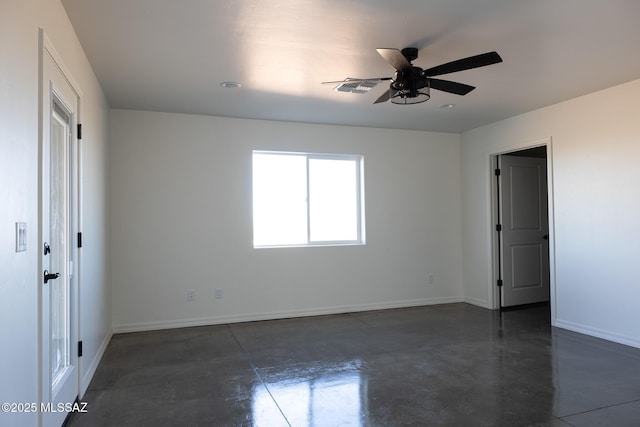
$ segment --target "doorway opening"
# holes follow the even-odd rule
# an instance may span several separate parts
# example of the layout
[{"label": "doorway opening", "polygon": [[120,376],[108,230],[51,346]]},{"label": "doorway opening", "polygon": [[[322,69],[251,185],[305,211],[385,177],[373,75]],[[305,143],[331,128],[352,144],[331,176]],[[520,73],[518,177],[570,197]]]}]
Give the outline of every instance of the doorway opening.
[{"label": "doorway opening", "polygon": [[532,147],[491,154],[492,181],[491,186],[491,220],[493,251],[493,286],[494,308],[503,311],[535,306],[546,306],[553,312],[553,295],[552,232],[553,219],[550,145],[550,140]]}]

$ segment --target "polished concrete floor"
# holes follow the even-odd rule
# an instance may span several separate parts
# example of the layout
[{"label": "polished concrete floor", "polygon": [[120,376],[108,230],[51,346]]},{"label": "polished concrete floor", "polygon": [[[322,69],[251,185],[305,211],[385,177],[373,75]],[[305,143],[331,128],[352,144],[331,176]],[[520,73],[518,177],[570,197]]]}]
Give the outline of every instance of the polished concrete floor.
[{"label": "polished concrete floor", "polygon": [[88,412],[72,414],[68,426],[515,426],[640,426],[640,350],[550,327],[548,307],[538,307],[501,314],[462,303],[423,307],[114,335],[84,398]]}]

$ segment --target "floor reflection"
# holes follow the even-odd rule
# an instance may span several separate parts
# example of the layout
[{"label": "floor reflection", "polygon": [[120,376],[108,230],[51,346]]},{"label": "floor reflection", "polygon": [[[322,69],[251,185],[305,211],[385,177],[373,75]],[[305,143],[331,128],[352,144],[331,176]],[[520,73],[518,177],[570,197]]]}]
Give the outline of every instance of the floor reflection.
[{"label": "floor reflection", "polygon": [[359,371],[360,361],[354,361],[332,367],[331,371],[319,370],[314,373],[312,369],[301,372],[293,371],[292,376],[270,382],[265,380],[265,387],[258,386],[254,389],[253,402],[253,417],[256,425],[270,426],[273,421],[273,404],[274,400],[291,425],[300,426],[359,426],[366,425],[366,407],[367,385]]},{"label": "floor reflection", "polygon": [[637,427],[640,416],[640,350],[552,327],[548,307],[530,307],[522,310],[499,313],[464,304],[367,312],[353,314],[117,335],[112,339],[83,401],[88,402],[89,412],[73,414],[67,426],[79,427],[148,425],[253,426],[279,427],[318,426],[502,426],[515,427],[577,425]]}]

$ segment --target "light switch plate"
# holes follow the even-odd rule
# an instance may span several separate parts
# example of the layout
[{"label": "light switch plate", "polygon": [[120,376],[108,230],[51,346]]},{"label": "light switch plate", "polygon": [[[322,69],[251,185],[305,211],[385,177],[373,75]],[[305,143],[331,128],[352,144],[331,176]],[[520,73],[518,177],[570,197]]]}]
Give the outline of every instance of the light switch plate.
[{"label": "light switch plate", "polygon": [[16,252],[23,252],[27,250],[27,222],[16,222]]}]

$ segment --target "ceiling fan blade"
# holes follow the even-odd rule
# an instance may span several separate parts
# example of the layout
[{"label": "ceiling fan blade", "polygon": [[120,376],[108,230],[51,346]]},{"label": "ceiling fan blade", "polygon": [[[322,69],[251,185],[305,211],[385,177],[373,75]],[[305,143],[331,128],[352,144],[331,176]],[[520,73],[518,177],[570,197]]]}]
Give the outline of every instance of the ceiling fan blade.
[{"label": "ceiling fan blade", "polygon": [[497,52],[493,51],[457,60],[424,70],[423,75],[428,77],[451,73],[485,66],[502,62],[502,59]]},{"label": "ceiling fan blade", "polygon": [[387,101],[391,99],[392,97],[396,95],[397,91],[393,89],[390,88],[390,89],[384,92],[374,103],[375,104],[382,103]]},{"label": "ceiling fan blade", "polygon": [[421,81],[421,87],[425,87],[428,79],[430,88],[442,91],[459,95],[465,95],[475,89],[475,87],[468,85],[451,81],[431,78],[429,78],[424,80],[424,86]]},{"label": "ceiling fan blade", "polygon": [[334,84],[353,83],[374,82],[385,81],[392,80],[392,77],[379,77],[381,78],[359,79],[353,79],[349,78],[339,81],[329,81],[321,82],[321,84]]},{"label": "ceiling fan blade", "polygon": [[383,58],[397,70],[413,69],[409,61],[405,57],[400,50],[392,48],[378,48],[377,51]]}]

